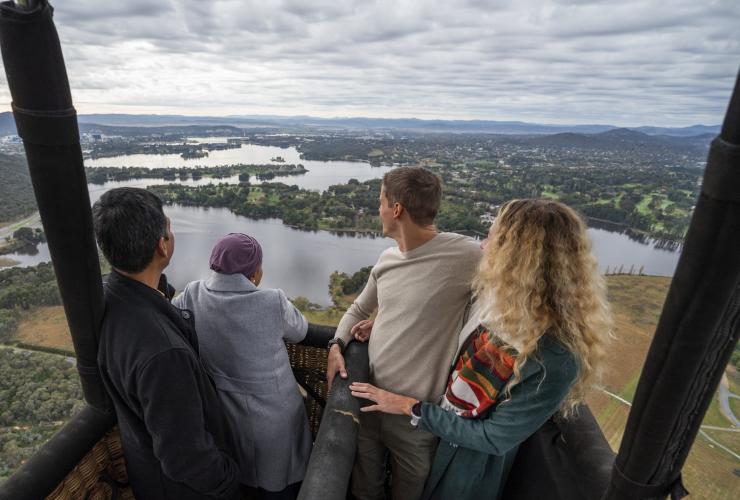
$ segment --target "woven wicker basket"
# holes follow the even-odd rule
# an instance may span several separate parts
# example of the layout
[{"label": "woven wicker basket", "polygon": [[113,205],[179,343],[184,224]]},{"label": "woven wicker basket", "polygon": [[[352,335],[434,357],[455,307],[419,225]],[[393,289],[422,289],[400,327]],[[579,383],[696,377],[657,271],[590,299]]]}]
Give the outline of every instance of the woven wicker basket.
[{"label": "woven wicker basket", "polygon": [[[126,467],[118,427],[116,426],[104,436],[67,476],[47,498],[51,500],[101,500],[113,498],[114,489],[117,489],[119,500],[135,500],[131,488],[127,486],[111,486],[117,483],[127,484]],[[321,419],[322,409],[327,393],[325,378],[326,362],[326,349],[289,344],[287,346],[292,368],[296,379],[308,395],[306,399],[306,407],[312,433],[315,438]]]},{"label": "woven wicker basket", "polygon": [[[47,498],[57,500],[100,500],[112,498],[114,489],[102,476],[118,483],[127,484],[126,470],[118,427],[116,426],[106,434],[66,477]],[[130,487],[120,487],[118,491],[118,498],[125,500],[134,500]]]},{"label": "woven wicker basket", "polygon": [[287,344],[292,369],[298,383],[308,392],[308,396],[305,400],[308,417],[312,434],[315,440],[321,420],[322,412],[328,392],[325,377],[327,362],[327,351],[323,348],[310,347],[294,344]]}]

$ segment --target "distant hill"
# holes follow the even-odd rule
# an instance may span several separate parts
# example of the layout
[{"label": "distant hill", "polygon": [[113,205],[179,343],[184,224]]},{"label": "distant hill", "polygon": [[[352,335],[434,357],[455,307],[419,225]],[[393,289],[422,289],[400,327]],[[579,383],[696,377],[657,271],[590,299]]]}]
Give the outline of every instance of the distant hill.
[{"label": "distant hill", "polygon": [[112,126],[137,127],[158,127],[200,125],[233,126],[275,126],[274,121],[269,119],[232,117],[168,115],[139,115],[117,114],[92,114],[88,115],[78,115],[79,124],[94,124]]},{"label": "distant hill", "polygon": [[642,150],[654,152],[664,150],[684,150],[688,153],[705,153],[715,134],[705,134],[692,137],[658,135],[650,135],[630,129],[622,128],[617,128],[596,134],[562,133],[543,136],[537,136],[523,139],[522,143],[529,144],[533,146],[545,146],[578,149],[603,150],[607,151],[623,150],[638,151]]},{"label": "distant hill", "polygon": [[669,143],[675,144],[679,144],[699,150],[707,151],[711,143],[719,133],[705,133],[700,135],[690,136],[682,136],[660,135],[654,137],[660,138]]},{"label": "distant hill", "polygon": [[156,134],[164,135],[177,134],[184,134],[194,136],[202,135],[213,136],[238,136],[242,134],[242,129],[237,127],[228,125],[206,124],[176,125],[178,124],[152,126],[134,125],[105,125],[94,123],[79,122],[79,128],[81,133],[96,133],[108,135],[133,136],[145,134],[149,135]]},{"label": "distant hill", "polygon": [[684,137],[704,135],[710,134],[714,136],[720,133],[721,125],[708,126],[704,125],[694,125],[689,127],[667,128],[644,126],[631,129],[636,131],[651,135],[679,136]]},{"label": "distant hill", "polygon": [[[149,134],[181,134],[186,133],[220,135],[240,135],[243,127],[252,126],[258,126],[258,123],[244,120],[238,120],[240,128],[233,124],[234,120],[225,118],[147,115],[78,115],[78,121],[80,133],[100,133],[110,135],[136,135],[144,133]],[[1,112],[0,117],[0,135],[12,135],[17,133],[13,116],[11,112]],[[260,126],[275,128],[274,124],[270,125],[263,124]]]},{"label": "distant hill", "polygon": [[[295,118],[288,121],[295,125],[300,124],[307,126],[331,128],[340,127],[361,129],[402,130],[421,133],[480,133],[513,135],[518,134],[551,134],[565,131],[587,133],[595,133],[611,129],[614,126],[593,124],[581,125],[545,125],[514,121],[466,120],[430,120],[412,119],[340,118],[325,119],[306,117]],[[281,123],[286,120],[274,117],[275,123]]]},{"label": "distant hill", "polygon": [[[92,114],[78,116],[81,131],[96,131],[126,136],[129,131],[121,127],[146,128],[160,128],[165,131],[173,132],[175,128],[205,126],[243,128],[251,129],[256,128],[305,127],[323,129],[395,130],[419,133],[466,133],[520,135],[546,135],[571,133],[582,134],[596,134],[620,128],[611,125],[601,124],[562,125],[540,124],[516,121],[472,120],[424,120],[412,118],[395,119],[373,118],[319,118],[307,116],[276,116],[272,115],[256,116],[229,116],[223,117],[203,116],[167,115]],[[671,128],[644,126],[630,129],[647,135],[685,137],[719,133],[720,125],[695,125],[688,127]],[[15,125],[10,112],[0,113],[0,135],[15,134]]]},{"label": "distant hill", "polygon": [[615,127],[607,125],[575,125],[571,126],[541,125],[515,121],[447,120],[394,119],[372,118],[320,118],[305,116],[237,116],[219,117],[203,116],[199,117],[172,115],[144,115],[97,114],[93,115],[81,115],[79,119],[80,123],[92,123],[111,126],[229,125],[239,127],[307,127],[329,129],[367,129],[404,130],[418,132],[456,132],[509,134],[544,134],[565,131],[575,131],[585,133],[593,133],[608,130]]},{"label": "distant hill", "polygon": [[[404,130],[416,132],[481,133],[516,135],[539,135],[565,133],[595,134],[619,128],[613,125],[603,124],[558,125],[530,123],[518,121],[470,120],[426,120],[411,118],[392,119],[355,117],[321,118],[306,116],[277,116],[273,115],[251,116],[253,115],[218,117],[206,116],[154,115],[97,114],[79,116],[80,123],[93,123],[105,125],[132,126],[196,125],[229,125],[237,127],[276,127],[280,126],[334,128]],[[720,125],[694,125],[689,127],[670,128],[645,126],[630,129],[649,135],[660,135],[686,137],[710,133],[717,135],[721,129]]]}]

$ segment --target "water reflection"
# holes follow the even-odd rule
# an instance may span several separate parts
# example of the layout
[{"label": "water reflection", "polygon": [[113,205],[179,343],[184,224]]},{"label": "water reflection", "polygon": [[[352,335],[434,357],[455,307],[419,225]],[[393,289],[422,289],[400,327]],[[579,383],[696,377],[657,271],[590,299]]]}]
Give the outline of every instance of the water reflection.
[{"label": "water reflection", "polygon": [[589,227],[606,230],[606,231],[625,235],[631,240],[646,245],[650,245],[656,248],[671,251],[680,251],[684,242],[671,239],[666,239],[654,238],[645,234],[644,232],[632,229],[623,225],[602,220],[588,218],[588,223]]}]

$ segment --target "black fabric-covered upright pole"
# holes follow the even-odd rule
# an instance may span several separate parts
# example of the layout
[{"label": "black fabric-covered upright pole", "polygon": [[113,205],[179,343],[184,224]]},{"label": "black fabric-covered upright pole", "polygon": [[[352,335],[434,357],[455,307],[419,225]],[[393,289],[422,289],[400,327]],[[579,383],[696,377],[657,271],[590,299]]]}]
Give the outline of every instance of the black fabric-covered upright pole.
[{"label": "black fabric-covered upright pole", "polygon": [[720,135],[712,144],[700,194],[680,258],[637,389],[606,496],[607,500],[682,497],[685,493],[680,481],[680,473],[703,418],[740,334],[740,73]]},{"label": "black fabric-covered upright pole", "polygon": [[52,20],[52,9],[46,0],[41,0],[31,9],[16,6],[13,2],[3,2],[0,6],[0,45],[8,83],[13,101],[13,110],[19,135],[23,140],[34,190],[58,283],[77,358],[77,365],[86,401],[94,408],[108,412],[113,408],[102,384],[96,362],[98,334],[104,307],[98,255],[93,234],[90,204],[79,139],[78,125],[58,36]]},{"label": "black fabric-covered upright pole", "polygon": [[367,382],[369,377],[369,364],[366,343],[350,342],[344,354],[349,378],[343,379],[337,375],[326,405],[303,483],[297,500],[344,500],[347,496],[347,491],[356,451],[359,426],[360,400],[351,395],[349,385],[354,382]]}]

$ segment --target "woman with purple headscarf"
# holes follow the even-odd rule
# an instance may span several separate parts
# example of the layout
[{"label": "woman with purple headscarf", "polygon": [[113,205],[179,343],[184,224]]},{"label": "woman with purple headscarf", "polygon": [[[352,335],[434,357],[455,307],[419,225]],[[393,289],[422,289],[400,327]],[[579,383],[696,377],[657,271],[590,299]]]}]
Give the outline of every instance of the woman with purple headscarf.
[{"label": "woman with purple headscarf", "polygon": [[206,280],[191,282],[173,302],[178,308],[190,310],[194,316],[201,357],[217,388],[236,438],[241,472],[241,481],[244,485],[259,489],[260,497],[270,499],[295,498],[300,483],[303,479],[311,450],[311,436],[305,408],[290,366],[284,342],[300,342],[307,334],[307,320],[289,301],[281,289],[258,289],[262,276],[262,248],[254,238],[240,233],[231,233],[219,240],[213,248],[210,260],[211,276]]}]

